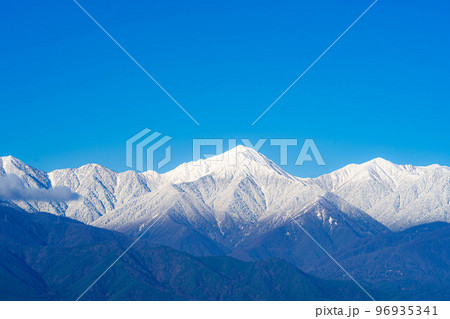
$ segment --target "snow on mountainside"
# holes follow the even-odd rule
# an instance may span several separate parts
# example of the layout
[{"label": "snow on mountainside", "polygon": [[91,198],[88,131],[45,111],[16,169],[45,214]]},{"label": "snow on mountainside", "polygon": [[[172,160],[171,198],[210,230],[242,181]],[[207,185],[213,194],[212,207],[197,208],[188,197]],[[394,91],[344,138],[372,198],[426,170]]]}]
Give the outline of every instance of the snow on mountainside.
[{"label": "snow on mountainside", "polygon": [[223,178],[250,176],[262,178],[275,175],[289,179],[294,180],[295,178],[283,170],[273,162],[263,155],[252,149],[241,145],[239,145],[234,148],[224,153],[207,159],[203,159],[193,162],[182,164],[173,170],[163,175],[172,183],[191,182],[208,175]]},{"label": "snow on mountainside", "polygon": [[236,237],[240,238],[242,230],[274,212],[279,212],[278,207],[305,204],[324,192],[317,186],[305,186],[265,157],[253,150],[242,146],[237,147],[223,154],[206,160],[184,164],[163,176],[176,185],[178,190],[210,208],[227,245],[234,245],[237,241]]},{"label": "snow on mountainside", "polygon": [[124,204],[134,199],[150,192],[160,184],[159,174],[155,172],[148,172],[141,174],[131,171],[116,173],[100,165],[94,164],[88,164],[79,168],[73,169],[66,169],[56,170],[50,173],[49,176],[53,186],[66,186],[83,196],[81,200],[76,202],[70,203],[66,211],[64,212],[66,216],[82,221],[86,223],[91,223],[102,216],[110,212]]},{"label": "snow on mountainside", "polygon": [[408,165],[397,165],[380,158],[358,165],[352,164],[329,174],[311,180],[325,190],[330,191],[363,210],[376,219],[393,230],[401,230],[411,226],[437,221],[450,221],[450,194],[449,190],[450,180],[450,167],[435,165],[423,167]]},{"label": "snow on mountainside", "polygon": [[23,181],[26,186],[34,188],[48,188],[52,185],[46,173],[34,168],[11,156],[6,156],[4,157],[0,157],[0,175],[8,174],[12,174],[16,175]]},{"label": "snow on mountainside", "polygon": [[442,221],[450,222],[450,198],[449,189],[450,169],[444,166],[434,165],[423,167],[407,165],[397,165],[380,158],[361,164],[352,164],[336,171],[316,178],[303,179],[290,175],[264,156],[247,147],[239,146],[225,153],[205,160],[183,164],[169,172],[161,175],[151,171],[140,174],[132,171],[117,173],[99,165],[90,164],[74,169],[62,169],[47,173],[37,170],[10,156],[0,158],[0,175],[15,174],[30,188],[48,188],[54,186],[66,186],[81,195],[82,199],[66,203],[54,202],[33,202],[15,201],[17,205],[31,212],[40,210],[56,214],[62,214],[89,224],[122,231],[136,235],[168,208],[167,220],[162,219],[157,223],[171,223],[171,228],[180,227],[180,236],[189,234],[201,241],[211,240],[227,247],[235,247],[242,240],[242,236],[249,237],[251,229],[261,227],[266,231],[280,226],[286,219],[284,211],[296,213],[313,204],[327,194],[333,194],[348,206],[341,209],[348,214],[350,206],[356,207],[391,229],[398,230],[425,222]]},{"label": "snow on mountainside", "polygon": [[[135,235],[157,220],[159,215],[167,211],[167,216],[151,229],[152,240],[159,239],[164,243],[171,242],[173,247],[180,249],[179,245],[183,244],[186,234],[195,237],[195,241],[207,242],[206,252],[210,250],[211,240],[226,250],[235,247],[247,232],[251,225],[256,225],[259,220],[279,211],[281,205],[294,207],[306,204],[324,192],[317,185],[307,186],[282,170],[271,161],[251,149],[239,147],[218,157],[182,165],[168,173],[161,175],[162,184],[152,192],[129,202],[96,220],[93,225],[117,230]],[[163,231],[170,228],[171,232]]]},{"label": "snow on mountainside", "polygon": [[359,165],[351,164],[334,172],[319,177],[313,180],[321,187],[335,193],[340,196],[345,198],[350,202],[359,207],[365,210],[369,209],[383,197],[394,191],[400,184],[413,182],[425,173],[426,169],[409,165],[404,166],[396,165],[381,158],[377,158],[368,162]]},{"label": "snow on mountainside", "polygon": [[428,167],[428,172],[424,174],[411,183],[404,182],[392,193],[381,200],[368,210],[368,213],[384,224],[388,224],[392,230],[401,230],[405,228],[435,221],[450,221],[450,171],[448,168],[444,169],[436,165]]},{"label": "snow on mountainside", "polygon": [[370,237],[389,232],[388,229],[360,210],[346,202],[334,194],[326,193],[315,200],[310,204],[298,210],[287,213],[282,211],[280,215],[264,219],[260,224],[241,241],[230,255],[244,260],[278,258],[286,259],[301,268],[305,265],[321,258],[326,254],[310,239],[305,230],[330,253],[345,246],[349,243],[362,238]]},{"label": "snow on mountainside", "polygon": [[[0,157],[0,176],[5,175],[10,175],[12,174],[18,176],[25,186],[28,187],[38,189],[49,189],[52,185],[52,184],[47,174],[26,164],[20,160],[10,156],[6,156],[4,157]],[[22,201],[16,201],[15,205],[30,212],[44,211],[55,214],[61,214],[67,207],[67,203],[55,202]]]}]

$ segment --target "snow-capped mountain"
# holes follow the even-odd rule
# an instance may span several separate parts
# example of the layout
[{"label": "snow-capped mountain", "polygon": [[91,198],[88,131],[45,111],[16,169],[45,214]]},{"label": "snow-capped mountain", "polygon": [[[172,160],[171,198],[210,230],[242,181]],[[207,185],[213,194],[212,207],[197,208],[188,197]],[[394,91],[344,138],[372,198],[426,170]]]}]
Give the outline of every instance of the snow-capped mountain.
[{"label": "snow-capped mountain", "polygon": [[66,186],[81,195],[82,199],[79,201],[69,203],[67,208],[63,213],[67,216],[89,224],[106,214],[137,197],[142,196],[150,192],[159,185],[159,174],[152,172],[141,174],[131,171],[120,173],[114,172],[100,165],[94,164],[88,164],[79,168],[73,169],[66,169],[56,170],[48,174],[52,186]]},{"label": "snow-capped mountain", "polygon": [[17,205],[30,212],[41,211],[64,215],[95,226],[116,230],[136,236],[153,224],[148,234],[155,241],[195,254],[204,255],[234,252],[243,256],[261,255],[270,256],[276,248],[272,243],[286,247],[293,246],[285,254],[297,252],[294,256],[298,256],[301,229],[294,223],[293,219],[323,241],[323,245],[331,249],[337,245],[352,238],[369,236],[386,231],[385,226],[393,230],[399,230],[411,226],[429,222],[440,221],[450,222],[450,168],[443,166],[416,167],[409,165],[397,165],[380,158],[361,164],[352,164],[336,171],[316,178],[298,178],[287,173],[263,155],[250,148],[239,146],[223,154],[204,160],[182,164],[168,173],[160,174],[150,171],[141,174],[131,171],[116,173],[100,165],[90,164],[74,169],[62,169],[47,173],[35,169],[12,157],[0,157],[0,175],[15,174],[30,188],[49,188],[64,185],[82,196],[80,200],[67,202],[37,202],[15,201]]},{"label": "snow-capped mountain", "polygon": [[420,224],[438,221],[450,222],[450,167],[435,165],[423,167],[408,165],[397,165],[381,158],[377,158],[368,162],[358,165],[352,164],[329,174],[324,175],[312,180],[313,183],[317,183],[320,187],[337,195],[364,211],[389,228],[396,231]]},{"label": "snow-capped mountain", "polygon": [[[209,159],[184,164],[170,172],[160,175],[161,184],[154,191],[128,202],[93,222],[94,226],[117,230],[130,234],[137,235],[157,220],[158,225],[152,226],[150,233],[153,239],[166,244],[169,240],[173,248],[187,250],[180,246],[186,244],[185,236],[189,236],[189,241],[203,243],[202,247],[194,247],[194,251],[188,250],[192,253],[217,251],[218,247],[224,252],[235,248],[248,234],[261,231],[262,219],[271,220],[272,228],[287,220],[285,215],[281,221],[274,216],[280,216],[280,206],[289,209],[296,209],[309,203],[325,192],[316,185],[306,185],[301,181],[285,172],[274,163],[262,155],[251,149],[240,146],[221,155]],[[159,221],[158,217],[167,211],[167,216]]]},{"label": "snow-capped mountain", "polygon": [[[20,179],[25,187],[36,189],[41,189],[43,190],[48,189],[53,185],[47,173],[34,168],[11,156],[7,156],[5,157],[0,157],[0,176],[7,175],[15,175]],[[46,211],[55,214],[62,214],[67,208],[67,204],[63,202],[52,202],[30,201],[15,201],[13,204],[29,212]]]}]

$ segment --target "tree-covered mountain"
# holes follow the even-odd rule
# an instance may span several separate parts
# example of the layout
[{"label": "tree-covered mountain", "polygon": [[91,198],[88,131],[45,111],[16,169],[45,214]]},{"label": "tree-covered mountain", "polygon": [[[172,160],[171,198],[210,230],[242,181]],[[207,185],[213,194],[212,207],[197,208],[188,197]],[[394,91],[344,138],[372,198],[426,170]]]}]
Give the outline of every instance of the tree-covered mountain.
[{"label": "tree-covered mountain", "polygon": [[[364,238],[350,243],[335,252],[334,256],[347,271],[360,280],[364,280],[384,293],[382,299],[403,300],[450,300],[450,224],[438,222],[413,227],[400,232],[383,234],[368,238]],[[325,257],[303,269],[310,273],[326,279],[342,279],[346,277],[329,258]]]},{"label": "tree-covered mountain", "polygon": [[[124,255],[81,299],[86,300],[342,300],[367,300],[368,298],[353,282],[338,280],[330,281],[316,278],[306,274],[284,260],[278,259],[254,262],[245,262],[229,257],[195,257],[168,247],[157,245],[143,239]],[[132,243],[132,239],[123,234],[90,226],[64,217],[59,218],[51,214],[43,213],[32,214],[0,204],[0,300],[76,300],[82,293]]]}]

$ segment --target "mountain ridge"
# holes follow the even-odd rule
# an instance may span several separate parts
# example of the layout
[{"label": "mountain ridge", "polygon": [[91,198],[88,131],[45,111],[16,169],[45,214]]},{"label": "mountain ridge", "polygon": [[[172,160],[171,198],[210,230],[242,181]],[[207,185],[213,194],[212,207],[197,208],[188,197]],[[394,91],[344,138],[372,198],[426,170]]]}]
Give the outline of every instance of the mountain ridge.
[{"label": "mountain ridge", "polygon": [[[164,174],[149,171],[142,173],[131,171],[117,173],[101,165],[89,164],[77,168],[56,170],[47,174],[11,157],[0,159],[0,174],[16,174],[25,181],[29,187],[46,187],[65,186],[82,196],[81,200],[69,202],[36,202],[16,201],[12,203],[30,212],[44,211],[73,218],[94,226],[120,231],[131,236],[137,236],[152,224],[156,223],[147,234],[152,240],[198,256],[218,255],[255,248],[251,241],[266,245],[265,235],[280,243],[286,240],[284,233],[294,233],[291,229],[293,221],[289,215],[317,235],[330,250],[337,249],[346,240],[353,240],[387,231],[386,227],[396,231],[418,224],[437,221],[450,222],[450,168],[437,165],[419,167],[408,165],[397,165],[380,158],[361,164],[350,164],[336,171],[314,178],[298,178],[285,172],[268,158],[252,149],[240,146],[223,154],[204,160],[182,164],[173,170]],[[257,250],[259,255],[271,255],[274,248],[270,245],[262,250]],[[295,242],[291,248],[298,256],[302,252]],[[303,263],[302,258],[294,256],[298,266]],[[187,245],[188,240],[195,244]]]}]

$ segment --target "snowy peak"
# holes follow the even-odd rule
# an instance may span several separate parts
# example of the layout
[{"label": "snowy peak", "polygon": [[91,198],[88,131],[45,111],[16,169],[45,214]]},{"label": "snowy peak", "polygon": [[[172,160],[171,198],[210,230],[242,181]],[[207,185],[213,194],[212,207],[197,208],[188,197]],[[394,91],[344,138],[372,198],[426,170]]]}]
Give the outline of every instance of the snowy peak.
[{"label": "snowy peak", "polygon": [[414,175],[419,175],[423,171],[423,167],[416,167],[412,165],[398,165],[386,160],[382,158],[376,158],[372,160],[365,163],[361,164],[361,167],[366,169],[369,171],[378,173],[382,172],[383,174],[391,176],[395,176],[399,174],[403,174],[405,175],[409,174]]},{"label": "snowy peak", "polygon": [[0,157],[0,167],[2,167],[10,165],[25,165],[22,161],[10,155],[6,156],[4,156]]},{"label": "snowy peak", "polygon": [[371,160],[367,162],[360,164],[352,164],[345,167],[341,169],[336,171],[337,172],[342,171],[348,169],[353,169],[357,171],[367,171],[373,173],[382,173],[391,177],[402,177],[410,175],[413,176],[420,176],[435,169],[448,169],[448,167],[442,166],[435,164],[427,166],[423,166],[403,165],[395,164],[385,159],[379,157]]},{"label": "snowy peak", "polygon": [[51,184],[46,173],[32,167],[26,164],[20,160],[12,156],[5,156],[0,158],[0,175],[15,175],[19,177],[26,186],[34,188],[50,188]]},{"label": "snowy peak", "polygon": [[211,175],[221,178],[228,178],[248,176],[255,176],[253,177],[265,176],[274,174],[284,178],[295,179],[272,161],[263,155],[251,148],[239,145],[234,148],[221,154],[205,159],[201,159],[194,162],[184,163],[171,171],[163,175],[173,183],[184,182],[191,182],[199,179],[204,176]]},{"label": "snowy peak", "polygon": [[[401,220],[406,222],[406,219],[415,221],[424,220],[421,216],[427,216],[427,222],[436,221],[431,217],[440,210],[421,199],[427,193],[427,202],[444,203],[448,199],[449,195],[445,193],[446,185],[446,179],[450,175],[450,171],[448,167],[436,165],[425,166],[397,165],[381,158],[377,158],[362,164],[352,164],[331,173],[313,179],[320,187],[335,194],[368,213],[389,227]],[[431,176],[435,176],[436,184],[432,192],[427,192],[427,185],[422,181],[429,180]],[[435,216],[439,220],[449,220],[449,217]],[[404,215],[407,211],[412,216],[408,217]],[[413,212],[412,207],[421,208]],[[389,213],[387,217],[385,213],[387,209]],[[409,212],[406,207],[411,207]],[[408,225],[414,225],[413,221]],[[384,212],[380,211],[381,206]],[[412,206],[412,202],[417,202]]]},{"label": "snowy peak", "polygon": [[226,164],[231,165],[247,165],[257,164],[261,166],[267,166],[272,167],[274,163],[263,155],[251,148],[239,145],[235,147],[224,153],[211,158],[207,160],[220,161],[222,157],[226,161]]},{"label": "snowy peak", "polygon": [[378,157],[361,164],[362,165],[371,165],[388,166],[392,166],[392,165],[396,166],[397,165],[381,157]]},{"label": "snowy peak", "polygon": [[38,171],[20,160],[12,156],[3,156],[5,157],[0,157],[0,174],[14,174],[19,171],[21,171],[25,172]]},{"label": "snowy peak", "polygon": [[402,183],[409,182],[418,178],[424,174],[432,168],[431,166],[427,167],[417,167],[410,165],[398,165],[381,158],[376,158],[361,164],[351,164],[344,167],[331,173],[323,175],[315,179],[322,187],[329,191],[338,191],[349,186],[355,187],[354,186],[368,183],[377,184],[383,189],[393,189],[397,187]]}]

